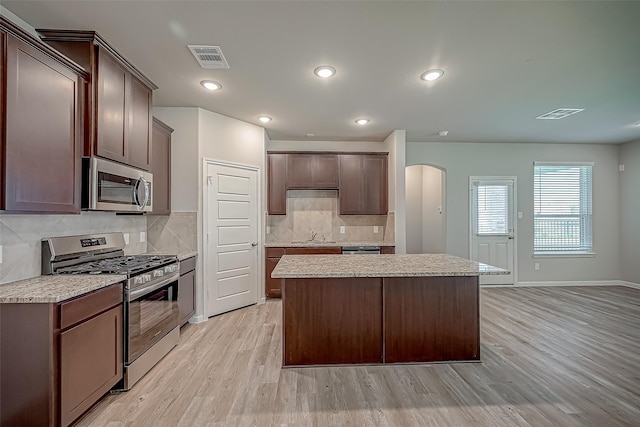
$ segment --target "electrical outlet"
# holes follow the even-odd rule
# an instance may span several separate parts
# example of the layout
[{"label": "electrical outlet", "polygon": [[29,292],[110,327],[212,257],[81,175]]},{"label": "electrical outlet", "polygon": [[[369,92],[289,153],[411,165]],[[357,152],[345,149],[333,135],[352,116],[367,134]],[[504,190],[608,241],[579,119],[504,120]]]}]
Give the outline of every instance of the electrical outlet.
[{"label": "electrical outlet", "polygon": [[266,226],[266,234],[270,234],[270,226]]},{"label": "electrical outlet", "polygon": [[379,231],[379,230],[378,226],[373,226],[373,233],[378,233]]},{"label": "electrical outlet", "polygon": [[127,245],[129,244],[129,233],[123,233],[124,240]]},{"label": "electrical outlet", "polygon": [[345,234],[346,231],[346,227],[344,226],[340,226],[340,234]]},{"label": "electrical outlet", "polygon": [[523,214],[522,212],[518,212],[517,214],[517,218],[519,219],[523,219]]},{"label": "electrical outlet", "polygon": [[139,239],[140,243],[144,243],[146,240],[146,232],[140,232],[140,235]]},{"label": "electrical outlet", "polygon": [[534,270],[536,270],[536,271],[540,269],[540,267],[539,263],[534,263]]}]

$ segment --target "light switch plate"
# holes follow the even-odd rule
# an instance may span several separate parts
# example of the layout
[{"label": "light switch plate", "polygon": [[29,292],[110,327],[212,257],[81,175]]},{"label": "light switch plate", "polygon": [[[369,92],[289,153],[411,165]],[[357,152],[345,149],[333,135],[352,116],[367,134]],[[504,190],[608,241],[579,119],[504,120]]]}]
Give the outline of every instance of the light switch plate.
[{"label": "light switch plate", "polygon": [[373,231],[374,233],[378,233],[379,231],[379,230],[378,226],[373,226]]},{"label": "light switch plate", "polygon": [[536,271],[540,269],[539,263],[534,263],[534,270],[536,270]]},{"label": "light switch plate", "polygon": [[1,244],[0,246],[0,263],[1,265],[3,261],[3,257],[2,253],[3,255],[2,248],[3,248]]},{"label": "light switch plate", "polygon": [[141,243],[144,243],[146,240],[146,232],[142,231],[144,232],[140,232],[140,237],[139,239]]},{"label": "light switch plate", "polygon": [[124,240],[127,245],[129,244],[129,233],[123,233]]},{"label": "light switch plate", "polygon": [[523,219],[523,214],[522,212],[518,212],[517,215],[518,219]]},{"label": "light switch plate", "polygon": [[340,232],[341,234],[345,234],[346,228],[345,226],[340,226]]},{"label": "light switch plate", "polygon": [[270,234],[270,226],[266,226],[266,234]]}]

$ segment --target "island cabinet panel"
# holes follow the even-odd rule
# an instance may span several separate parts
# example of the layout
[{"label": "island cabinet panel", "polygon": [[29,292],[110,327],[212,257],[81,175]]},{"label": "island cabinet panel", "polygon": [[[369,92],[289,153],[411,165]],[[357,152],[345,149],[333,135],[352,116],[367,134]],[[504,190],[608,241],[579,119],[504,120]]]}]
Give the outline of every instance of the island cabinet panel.
[{"label": "island cabinet panel", "polygon": [[349,278],[347,285],[344,278],[311,279],[286,279],[283,291],[283,366],[320,364],[383,363],[382,326],[382,278]]},{"label": "island cabinet panel", "polygon": [[480,360],[478,277],[458,277],[428,277],[384,278],[384,300],[385,306],[384,327],[385,363]]},{"label": "island cabinet panel", "polygon": [[268,204],[267,209],[269,215],[286,215],[287,191],[287,154],[270,154],[267,157],[268,189]]},{"label": "island cabinet panel", "polygon": [[3,34],[5,50],[4,55],[4,79],[0,93],[6,97],[6,101],[0,109],[3,130],[0,142],[0,196],[0,209],[19,212],[80,213],[81,196],[81,159],[83,144],[83,117],[82,100],[84,96],[84,78],[68,66],[52,57],[41,43],[11,34]]}]

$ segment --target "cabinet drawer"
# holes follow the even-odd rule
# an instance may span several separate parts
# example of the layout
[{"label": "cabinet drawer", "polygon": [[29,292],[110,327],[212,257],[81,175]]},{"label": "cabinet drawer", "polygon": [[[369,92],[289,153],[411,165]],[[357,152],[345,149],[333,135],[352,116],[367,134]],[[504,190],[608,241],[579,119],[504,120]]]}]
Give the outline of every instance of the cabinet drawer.
[{"label": "cabinet drawer", "polygon": [[277,247],[266,247],[265,250],[266,257],[277,258],[282,257],[285,253],[285,248]]},{"label": "cabinet drawer", "polygon": [[196,256],[180,261],[180,275],[182,275],[191,271],[195,270],[196,264]]},{"label": "cabinet drawer", "polygon": [[69,301],[60,304],[60,328],[63,330],[69,327],[104,311],[114,306],[123,302],[123,286],[121,282],[117,284],[107,287]]},{"label": "cabinet drawer", "polygon": [[342,251],[341,247],[307,247],[303,248],[286,248],[286,255],[302,255],[323,254],[341,254]]}]

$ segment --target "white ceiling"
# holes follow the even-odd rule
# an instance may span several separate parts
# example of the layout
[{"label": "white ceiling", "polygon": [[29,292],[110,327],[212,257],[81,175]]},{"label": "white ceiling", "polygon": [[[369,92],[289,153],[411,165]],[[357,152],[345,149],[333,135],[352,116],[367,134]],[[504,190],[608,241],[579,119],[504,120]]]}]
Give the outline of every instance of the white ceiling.
[{"label": "white ceiling", "polygon": [[[380,141],[395,129],[407,130],[407,141],[607,143],[621,143],[640,139],[640,99],[640,2],[516,1],[277,1],[114,1],[0,0],[0,4],[36,28],[94,29],[160,87],[154,94],[155,106],[196,106],[262,126],[256,116],[264,114],[274,118],[266,127],[271,140],[347,140]],[[231,67],[227,70],[202,70],[188,49],[187,44],[219,45]],[[535,120],[537,116],[559,107],[586,109],[563,120]],[[338,73],[327,81],[313,76],[313,68],[327,63],[335,67]],[[437,82],[423,82],[418,76],[429,68],[442,68],[446,74]],[[223,90],[216,93],[205,91],[198,83],[205,78],[221,82]],[[354,119],[365,116],[373,120],[365,128],[354,124]],[[437,135],[440,130],[449,130],[447,138]]]}]

